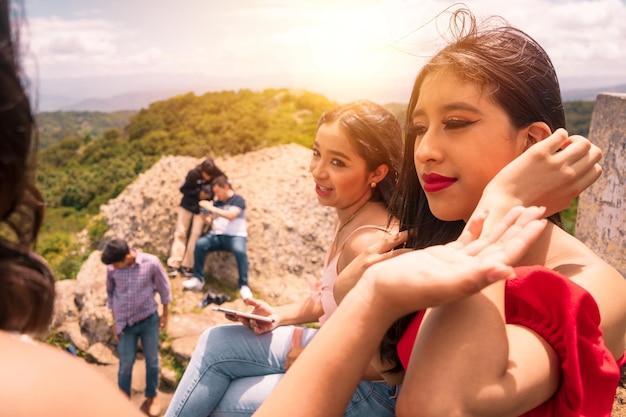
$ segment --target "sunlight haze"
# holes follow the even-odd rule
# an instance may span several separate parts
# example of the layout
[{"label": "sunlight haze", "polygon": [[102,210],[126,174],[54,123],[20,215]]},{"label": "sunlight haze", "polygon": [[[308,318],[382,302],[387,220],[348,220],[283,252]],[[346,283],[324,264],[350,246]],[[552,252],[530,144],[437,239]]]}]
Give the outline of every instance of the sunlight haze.
[{"label": "sunlight haze", "polygon": [[[136,91],[162,89],[202,92],[226,89],[302,88],[341,101],[364,98],[381,101],[407,100],[411,84],[423,61],[441,46],[441,39],[432,20],[454,2],[438,0],[335,1],[241,0],[223,2],[210,0],[24,0],[28,25],[24,38],[28,39],[27,72],[38,84],[42,102],[49,96],[62,96],[70,100],[111,96]],[[626,4],[624,0],[531,0],[511,2],[496,0],[475,0],[464,3],[479,17],[498,14],[539,40],[552,58],[564,88],[612,85],[626,82]]]}]

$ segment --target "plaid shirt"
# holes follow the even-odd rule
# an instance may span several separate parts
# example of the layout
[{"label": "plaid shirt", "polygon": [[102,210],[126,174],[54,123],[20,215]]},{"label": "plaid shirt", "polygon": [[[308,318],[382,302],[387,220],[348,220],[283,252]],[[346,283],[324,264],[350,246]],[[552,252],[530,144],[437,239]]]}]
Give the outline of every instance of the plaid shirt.
[{"label": "plaid shirt", "polygon": [[160,261],[156,256],[133,249],[136,253],[136,261],[131,267],[116,269],[111,265],[107,265],[107,279],[106,283],[108,308],[113,312],[117,334],[121,334],[125,327],[132,325],[148,317],[157,311],[157,303],[155,299],[155,292],[159,293],[161,303],[165,305],[169,303],[172,297],[171,292],[170,282]]}]

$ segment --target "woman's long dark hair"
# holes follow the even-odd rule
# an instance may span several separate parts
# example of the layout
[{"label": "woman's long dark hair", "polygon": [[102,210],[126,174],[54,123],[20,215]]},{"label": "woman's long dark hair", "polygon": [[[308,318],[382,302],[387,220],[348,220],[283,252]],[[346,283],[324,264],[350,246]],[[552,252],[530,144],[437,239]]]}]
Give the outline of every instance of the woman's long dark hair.
[{"label": "woman's long dark hair", "polygon": [[34,119],[21,75],[19,43],[19,25],[22,21],[19,14],[24,7],[16,3],[12,9],[9,0],[0,0],[0,329],[24,333],[41,334],[46,332],[51,321],[54,303],[54,279],[45,261],[32,252],[43,220],[43,202],[41,194],[35,185],[35,173],[37,144]]},{"label": "woman's long dark hair", "polygon": [[[444,71],[453,73],[470,83],[485,87],[494,103],[503,108],[515,128],[522,128],[539,121],[547,124],[552,131],[565,126],[565,116],[557,76],[551,61],[542,47],[526,33],[508,25],[500,18],[491,18],[478,25],[475,18],[469,10],[463,8],[452,12],[449,28],[453,38],[449,44],[432,58],[420,71],[414,84],[406,115],[404,158],[398,185],[390,206],[392,212],[400,221],[400,230],[410,230],[406,247],[418,249],[434,245],[444,244],[454,240],[459,236],[465,225],[464,221],[447,222],[437,219],[430,210],[425,194],[419,182],[413,156],[416,137],[411,116],[418,100],[422,84],[429,75]],[[403,369],[397,354],[396,345],[414,314],[399,319],[389,330],[381,343],[381,358],[395,364],[389,372],[397,372]],[[548,218],[556,224],[561,225],[559,213]]]}]

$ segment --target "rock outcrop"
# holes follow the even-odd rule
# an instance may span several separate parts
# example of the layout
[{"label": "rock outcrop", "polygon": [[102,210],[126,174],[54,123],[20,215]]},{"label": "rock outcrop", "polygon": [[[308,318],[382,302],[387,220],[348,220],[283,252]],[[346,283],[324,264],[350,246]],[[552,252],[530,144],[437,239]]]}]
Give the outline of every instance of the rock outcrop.
[{"label": "rock outcrop", "polygon": [[[325,249],[331,240],[334,221],[334,211],[319,204],[314,192],[314,184],[308,171],[311,150],[298,145],[284,145],[232,157],[216,158],[216,163],[229,177],[235,190],[247,200],[249,275],[250,284],[255,296],[275,305],[293,302],[309,295],[309,281],[320,279]],[[115,199],[101,207],[101,214],[110,228],[104,238],[123,237],[134,247],[158,256],[165,262],[169,252],[176,220],[176,210],[181,198],[178,188],[189,170],[203,160],[189,157],[164,156],[150,169],[142,174]],[[81,268],[76,280],[57,282],[57,307],[52,330],[61,333],[93,361],[104,364],[115,362],[111,315],[106,306],[105,267],[100,261],[100,250],[91,253]],[[205,327],[226,322],[223,315],[197,307],[202,294],[182,290],[182,277],[171,279],[174,298],[170,307],[170,319],[165,346],[183,363],[190,357],[197,338]],[[237,297],[237,271],[234,257],[229,252],[215,252],[207,256],[206,273],[209,284],[231,295],[230,308],[246,308]]]}]

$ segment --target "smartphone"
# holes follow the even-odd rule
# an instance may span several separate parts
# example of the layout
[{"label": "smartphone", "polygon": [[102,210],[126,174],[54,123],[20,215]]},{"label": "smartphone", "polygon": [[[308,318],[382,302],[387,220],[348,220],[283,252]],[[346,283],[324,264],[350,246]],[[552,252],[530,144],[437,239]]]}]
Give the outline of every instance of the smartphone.
[{"label": "smartphone", "polygon": [[230,309],[221,307],[212,307],[212,310],[225,313],[225,314],[230,315],[237,317],[241,317],[269,323],[273,323],[275,320],[271,318],[264,316],[254,314],[235,310]]}]

